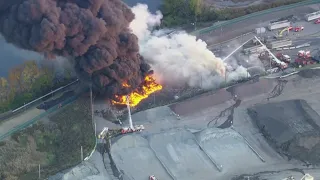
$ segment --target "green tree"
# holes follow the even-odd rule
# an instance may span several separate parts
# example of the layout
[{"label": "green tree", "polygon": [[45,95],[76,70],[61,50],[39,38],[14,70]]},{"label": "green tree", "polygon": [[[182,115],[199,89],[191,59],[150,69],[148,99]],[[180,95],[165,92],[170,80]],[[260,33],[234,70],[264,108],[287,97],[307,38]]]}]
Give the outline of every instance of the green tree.
[{"label": "green tree", "polygon": [[196,28],[198,17],[201,13],[202,11],[202,0],[190,0],[190,7],[192,14],[193,12],[194,18],[194,25],[196,31]]},{"label": "green tree", "polygon": [[193,18],[192,13],[191,8],[190,10],[189,0],[164,0],[161,10],[164,16],[163,23],[166,26],[172,26],[189,23],[191,22],[190,19],[192,16]]},{"label": "green tree", "polygon": [[202,0],[190,0],[190,8],[194,16],[196,16],[196,17],[200,15],[202,11]]},{"label": "green tree", "polygon": [[0,77],[0,103],[2,103],[8,100],[9,96],[8,93],[9,89],[8,86],[8,82],[6,78],[2,77]]},{"label": "green tree", "polygon": [[22,80],[22,74],[23,68],[20,66],[12,68],[9,72],[9,81],[10,87],[12,91],[16,92],[16,90],[17,88],[19,92],[22,92],[23,91]]},{"label": "green tree", "polygon": [[33,82],[35,82],[36,79],[39,75],[39,71],[38,66],[36,62],[37,61],[31,60],[29,61],[25,61],[23,65],[22,75],[23,85],[25,90],[30,90]]}]

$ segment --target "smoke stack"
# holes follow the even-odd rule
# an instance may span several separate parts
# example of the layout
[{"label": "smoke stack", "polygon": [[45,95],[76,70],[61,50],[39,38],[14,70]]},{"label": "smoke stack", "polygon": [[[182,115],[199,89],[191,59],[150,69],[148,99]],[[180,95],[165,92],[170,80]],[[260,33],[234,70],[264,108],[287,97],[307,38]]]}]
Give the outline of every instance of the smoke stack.
[{"label": "smoke stack", "polygon": [[126,96],[127,102],[128,115],[129,121],[129,125],[130,129],[134,130],[133,124],[132,121],[131,113],[129,100],[129,96]]}]

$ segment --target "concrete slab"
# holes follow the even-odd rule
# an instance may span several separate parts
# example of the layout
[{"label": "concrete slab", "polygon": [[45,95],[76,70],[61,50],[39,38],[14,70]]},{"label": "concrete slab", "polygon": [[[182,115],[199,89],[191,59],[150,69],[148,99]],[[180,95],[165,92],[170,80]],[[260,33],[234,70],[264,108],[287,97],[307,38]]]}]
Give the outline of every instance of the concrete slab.
[{"label": "concrete slab", "polygon": [[184,129],[158,134],[152,135],[150,138],[150,145],[157,155],[161,161],[165,164],[176,179],[191,180],[199,179],[204,180],[211,180],[213,176],[218,173],[215,166],[210,160],[208,156],[202,151],[200,149],[197,143],[193,134],[185,130]]},{"label": "concrete slab", "polygon": [[227,173],[232,173],[247,172],[249,169],[258,167],[259,166],[263,166],[264,164],[258,157],[249,147],[244,140],[238,133],[231,129],[225,129],[209,128],[196,134],[196,138],[203,149],[208,155],[220,165],[222,166],[222,172]]},{"label": "concrete slab", "polygon": [[148,179],[149,175],[154,175],[160,179],[168,180],[172,179],[163,167],[153,152],[149,147],[148,141],[142,137],[137,135],[126,135],[119,139],[117,142],[112,145],[111,150],[112,157],[117,167],[121,171],[132,180],[141,180]]}]

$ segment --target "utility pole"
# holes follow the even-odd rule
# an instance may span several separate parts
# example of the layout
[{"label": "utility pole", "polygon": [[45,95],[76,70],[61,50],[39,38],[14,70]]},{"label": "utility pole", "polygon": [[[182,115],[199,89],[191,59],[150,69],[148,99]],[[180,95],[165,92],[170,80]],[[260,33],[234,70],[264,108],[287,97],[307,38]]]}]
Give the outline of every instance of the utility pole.
[{"label": "utility pole", "polygon": [[227,85],[227,71],[225,71],[225,85]]},{"label": "utility pole", "polygon": [[81,145],[81,163],[83,160],[83,147]]},{"label": "utility pole", "polygon": [[39,175],[38,173],[39,179],[40,180],[41,178],[41,171],[40,173],[41,169],[40,165],[39,163],[38,171]]},{"label": "utility pole", "polygon": [[[220,56],[222,53],[222,41],[220,44]],[[220,37],[222,37],[222,25],[221,28]]]},{"label": "utility pole", "polygon": [[91,111],[92,125],[94,126],[95,130],[95,137],[96,135],[96,125],[94,120],[94,116],[93,112],[94,114],[93,107],[93,102],[92,87],[92,83],[90,86],[90,99],[91,107]]}]

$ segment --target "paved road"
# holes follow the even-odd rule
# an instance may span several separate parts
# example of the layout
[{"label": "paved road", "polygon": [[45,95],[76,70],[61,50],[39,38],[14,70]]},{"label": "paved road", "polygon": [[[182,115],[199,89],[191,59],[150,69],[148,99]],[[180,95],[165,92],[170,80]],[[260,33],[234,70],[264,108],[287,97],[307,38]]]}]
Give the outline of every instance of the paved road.
[{"label": "paved road", "polygon": [[29,121],[40,114],[45,112],[45,110],[40,110],[34,107],[30,109],[9,119],[0,124],[0,136],[4,134],[5,134],[10,131],[15,127],[21,124],[25,123]]},{"label": "paved road", "polygon": [[206,41],[208,45],[214,44],[228,40],[234,37],[236,37],[251,31],[258,27],[267,26],[270,21],[273,20],[277,20],[278,18],[285,17],[291,15],[295,15],[301,17],[308,13],[313,12],[317,10],[319,6],[315,5],[309,5],[287,10],[286,11],[274,12],[274,13],[256,17],[257,18],[251,18],[245,21],[244,21],[226,26],[215,30],[210,33],[198,36],[200,37],[200,38],[205,40]]}]

